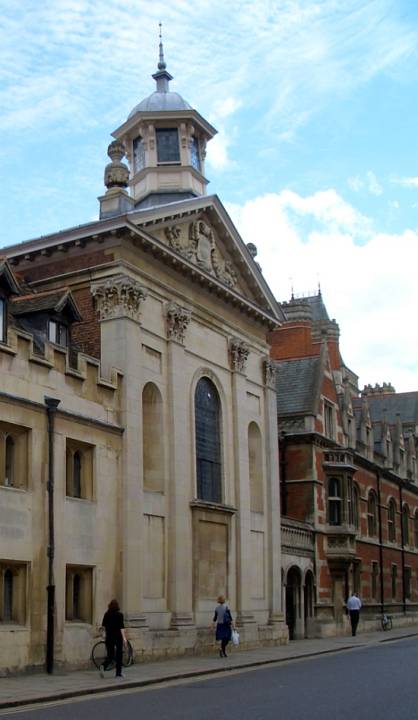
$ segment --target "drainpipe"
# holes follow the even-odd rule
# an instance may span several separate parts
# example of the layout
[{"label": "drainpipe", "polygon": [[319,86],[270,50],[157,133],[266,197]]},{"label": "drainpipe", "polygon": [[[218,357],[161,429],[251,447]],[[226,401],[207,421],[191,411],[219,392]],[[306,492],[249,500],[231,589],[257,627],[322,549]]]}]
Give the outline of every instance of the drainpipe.
[{"label": "drainpipe", "polygon": [[46,408],[48,427],[48,481],[47,485],[48,499],[48,546],[47,550],[48,562],[47,610],[46,653],[46,670],[48,674],[52,674],[54,665],[54,609],[55,605],[54,562],[55,543],[54,532],[54,424],[55,414],[58,406],[61,401],[57,399],[45,396],[44,400]]},{"label": "drainpipe", "polygon": [[378,510],[379,532],[379,554],[380,576],[380,611],[383,616],[384,613],[384,578],[383,573],[384,569],[383,564],[383,549],[382,526],[381,496],[381,480],[379,472],[377,470],[376,475],[377,484],[378,504]]},{"label": "drainpipe", "polygon": [[405,560],[404,537],[404,529],[403,506],[403,495],[402,491],[403,487],[403,483],[400,479],[399,490],[400,511],[401,525],[401,556],[402,578],[402,595],[403,613],[406,614],[406,605],[405,582]]},{"label": "drainpipe", "polygon": [[287,497],[286,474],[286,435],[284,431],[282,431],[279,438],[280,442],[279,444],[280,452],[280,478],[281,500],[281,515],[286,516],[287,514]]}]

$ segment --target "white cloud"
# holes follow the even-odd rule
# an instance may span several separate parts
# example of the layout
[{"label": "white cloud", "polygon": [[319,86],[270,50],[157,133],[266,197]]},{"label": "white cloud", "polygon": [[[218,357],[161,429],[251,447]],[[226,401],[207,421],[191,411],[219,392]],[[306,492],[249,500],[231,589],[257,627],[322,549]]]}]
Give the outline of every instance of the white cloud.
[{"label": "white cloud", "polygon": [[406,177],[402,178],[394,179],[393,182],[401,185],[407,187],[418,187],[418,177]]},{"label": "white cloud", "polygon": [[348,177],[347,183],[350,189],[355,192],[359,192],[365,190],[369,193],[373,195],[378,196],[383,193],[383,189],[374,172],[368,171],[364,177],[358,176]]},{"label": "white cloud", "polygon": [[[409,308],[418,306],[418,286],[415,278],[418,261],[418,234],[408,229],[397,235],[373,232],[371,223],[330,189],[305,198],[287,190],[279,194],[272,194],[257,198],[241,206],[233,205],[227,206],[245,241],[255,243],[259,249],[257,258],[276,297],[281,300],[289,299],[291,277],[295,292],[311,292],[316,286],[319,278],[325,302],[330,316],[336,318],[341,330],[341,349],[345,362],[358,374],[362,383],[391,381],[399,392],[416,389],[418,376],[418,327],[410,321]],[[320,224],[305,234],[303,223],[308,215]],[[359,231],[363,240],[365,224],[369,234],[366,243],[359,244]]]},{"label": "white cloud", "polygon": [[383,191],[382,187],[379,182],[376,176],[371,170],[366,173],[367,181],[367,187],[369,192],[374,195],[377,196],[381,195]]}]

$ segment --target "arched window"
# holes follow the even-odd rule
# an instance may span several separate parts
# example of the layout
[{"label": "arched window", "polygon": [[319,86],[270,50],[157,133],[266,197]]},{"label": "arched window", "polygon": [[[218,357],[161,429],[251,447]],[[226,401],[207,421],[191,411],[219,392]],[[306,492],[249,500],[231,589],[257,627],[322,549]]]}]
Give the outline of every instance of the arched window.
[{"label": "arched window", "polygon": [[164,480],[163,425],[163,409],[162,398],[159,389],[152,383],[147,383],[144,388],[142,395],[142,416],[143,420],[142,427],[143,453],[143,477],[144,489],[148,491],[159,492],[164,492]]},{"label": "arched window", "polygon": [[404,504],[402,511],[402,536],[404,545],[409,545],[409,508],[407,504]]},{"label": "arched window", "polygon": [[396,504],[393,498],[389,501],[388,510],[388,540],[391,542],[396,542]]},{"label": "arched window", "polygon": [[81,476],[82,460],[81,455],[79,451],[75,451],[73,458],[73,497],[81,498]]},{"label": "arched window", "polygon": [[197,493],[199,499],[220,503],[222,499],[221,445],[220,432],[220,402],[218,393],[214,384],[208,378],[204,377],[198,382],[195,393],[195,421],[196,455]]},{"label": "arched window", "polygon": [[368,497],[368,508],[367,512],[368,522],[368,535],[371,537],[375,537],[377,534],[377,498],[375,492],[371,490]]},{"label": "arched window", "polygon": [[5,445],[5,479],[4,484],[7,486],[14,486],[14,474],[15,452],[15,445],[13,437],[11,435],[7,435]]},{"label": "arched window", "polygon": [[418,510],[415,511],[414,520],[414,537],[415,547],[418,548]]},{"label": "arched window", "polygon": [[359,491],[357,485],[353,484],[352,504],[353,522],[354,527],[358,529],[359,527]]},{"label": "arched window", "polygon": [[73,578],[73,596],[72,600],[73,610],[73,619],[81,619],[81,609],[80,605],[81,601],[81,579],[79,574],[75,574]]},{"label": "arched window", "polygon": [[331,477],[328,482],[328,521],[330,525],[341,525],[342,519],[342,508],[341,485],[341,479],[336,477]]},{"label": "arched window", "polygon": [[11,622],[13,619],[13,574],[11,570],[7,569],[4,574],[3,595],[3,622]]},{"label": "arched window", "polygon": [[264,509],[263,500],[263,489],[262,458],[261,435],[259,428],[255,422],[251,422],[248,429],[249,472],[250,490],[250,510],[262,513]]}]

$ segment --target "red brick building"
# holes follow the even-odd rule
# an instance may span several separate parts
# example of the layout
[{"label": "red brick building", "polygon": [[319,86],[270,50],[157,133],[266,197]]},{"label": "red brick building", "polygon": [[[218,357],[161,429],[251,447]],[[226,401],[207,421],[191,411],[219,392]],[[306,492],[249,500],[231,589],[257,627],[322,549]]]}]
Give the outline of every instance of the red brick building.
[{"label": "red brick building", "polygon": [[347,625],[344,603],[350,591],[358,590],[363,603],[361,621],[364,627],[376,627],[383,612],[392,614],[394,623],[405,624],[416,620],[418,605],[418,485],[417,462],[418,430],[418,392],[397,393],[390,384],[367,386],[359,393],[357,376],[345,366],[339,351],[339,328],[335,321],[329,318],[320,293],[318,295],[281,304],[286,320],[270,337],[277,375],[277,399],[281,465],[283,580],[287,621],[291,638],[332,634],[345,632]]}]

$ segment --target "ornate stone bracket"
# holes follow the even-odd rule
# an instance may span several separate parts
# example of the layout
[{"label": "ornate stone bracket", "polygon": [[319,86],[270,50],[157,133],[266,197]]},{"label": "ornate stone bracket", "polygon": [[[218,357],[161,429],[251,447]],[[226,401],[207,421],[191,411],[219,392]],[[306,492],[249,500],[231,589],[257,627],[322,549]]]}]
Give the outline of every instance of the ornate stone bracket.
[{"label": "ornate stone bracket", "polygon": [[175,340],[181,343],[184,343],[185,333],[191,319],[191,311],[184,308],[174,302],[172,302],[167,305],[166,311],[167,323],[167,336],[169,340]]},{"label": "ornate stone bracket", "polygon": [[234,337],[230,339],[229,344],[230,358],[232,370],[241,372],[245,371],[246,364],[249,353],[249,347],[247,343],[239,338]]},{"label": "ornate stone bracket", "polygon": [[127,276],[118,276],[107,279],[103,282],[99,282],[92,285],[91,290],[101,320],[120,318],[127,317],[139,322],[141,321],[140,308],[141,304],[147,295],[147,290],[133,279]]},{"label": "ornate stone bracket", "polygon": [[274,362],[269,359],[264,359],[264,382],[267,387],[274,389],[276,389],[276,376],[277,370]]}]

